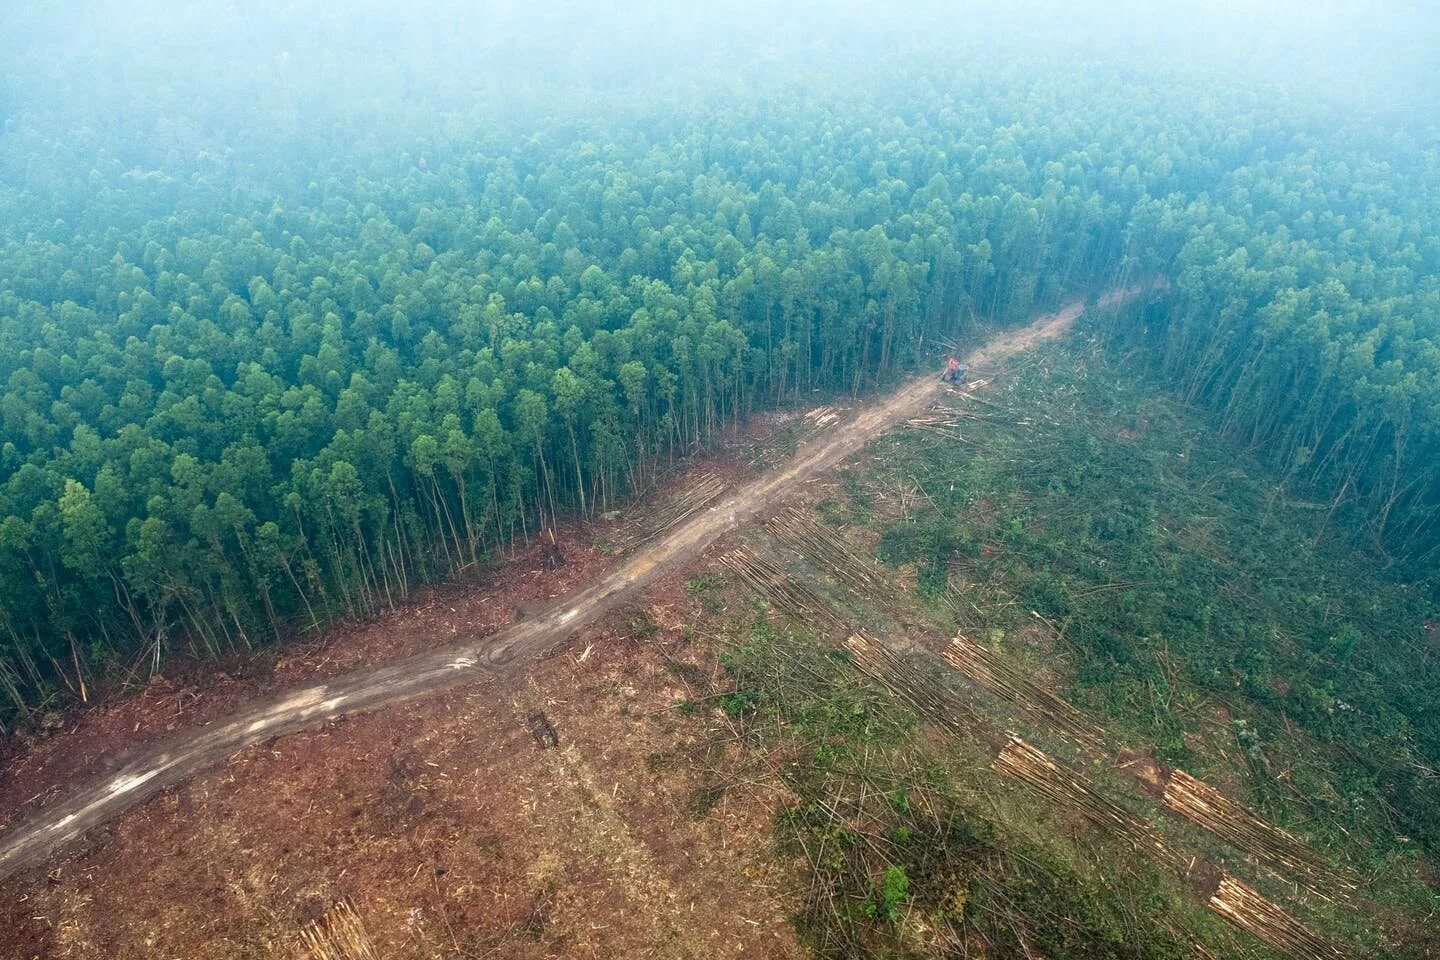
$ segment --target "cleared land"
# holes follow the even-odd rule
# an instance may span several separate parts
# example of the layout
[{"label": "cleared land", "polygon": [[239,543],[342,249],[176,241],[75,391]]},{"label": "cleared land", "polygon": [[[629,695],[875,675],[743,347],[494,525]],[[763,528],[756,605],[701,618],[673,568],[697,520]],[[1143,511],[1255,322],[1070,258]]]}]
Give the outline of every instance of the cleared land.
[{"label": "cleared land", "polygon": [[[440,650],[287,691],[204,728],[175,734],[115,772],[85,785],[32,820],[12,828],[0,840],[0,878],[45,859],[50,852],[168,786],[224,760],[247,745],[312,726],[326,720],[403,701],[480,676],[515,674],[539,652],[575,634],[670,568],[696,555],[719,536],[776,504],[787,493],[923,407],[940,387],[932,375],[909,383],[800,450],[791,462],[742,487],[710,508],[684,520],[596,582],[561,597],[538,614],[490,636],[447,645]],[[1078,301],[1053,314],[1041,316],[1024,329],[1003,333],[965,359],[974,370],[992,366],[1066,331],[1083,310]],[[1112,307],[1139,293],[1134,289],[1108,293],[1100,305]]]},{"label": "cleared land", "polygon": [[[1423,711],[1416,708],[1428,661],[1419,649],[1435,620],[1433,595],[1398,576],[1381,576],[1364,546],[1285,498],[1285,487],[1240,450],[1216,443],[1209,427],[1080,338],[1030,354],[982,395],[961,403],[947,398],[853,459],[827,486],[811,485],[808,517],[788,509],[731,556],[764,558],[745,579],[796,632],[852,665],[945,740],[940,756],[965,752],[1044,799],[1042,812],[1012,816],[1011,828],[1109,838],[1105,863],[1147,861],[1173,876],[1154,881],[1171,905],[1187,900],[1246,936],[1227,943],[1211,930],[1196,945],[1223,956],[1271,956],[1255,940],[1289,956],[1431,957],[1437,948],[1427,921],[1438,903],[1427,843]],[[802,678],[778,690],[769,678],[784,661],[755,641],[736,682],[753,685],[757,711],[778,710],[826,738],[836,730],[810,707],[791,705]],[[965,816],[984,823],[995,787],[961,764],[947,771],[982,798]],[[922,854],[894,841],[883,855],[909,869],[928,869]],[[1167,956],[1168,931],[1158,930],[1137,955]],[[863,699],[824,710],[874,716]],[[1382,678],[1403,664],[1419,676],[1401,683]],[[847,943],[844,925],[826,921],[824,936]],[[934,889],[906,900],[941,910]],[[975,932],[968,916],[954,927]]]},{"label": "cleared land", "polygon": [[[1379,824],[1342,843],[1292,805],[1265,798],[1221,741],[1167,758],[1125,710],[1111,715],[1074,684],[1090,662],[1104,684],[1124,674],[1078,644],[1100,615],[1125,615],[1129,605],[1062,606],[1015,591],[1043,543],[1038,524],[1096,506],[1098,522],[1118,524],[1124,510],[1090,494],[1051,491],[1042,468],[1069,476],[1115,447],[1115,486],[1128,490],[1147,470],[1129,423],[1131,398],[1109,396],[1105,371],[1091,354],[1094,397],[1074,393],[1087,349],[1080,337],[989,368],[986,389],[933,394],[881,441],[754,508],[758,516],[705,555],[675,562],[591,621],[581,642],[526,661],[524,675],[320,723],[318,730],[256,743],[99,831],[91,846],[8,883],[20,956],[115,957],[166,955],[427,958],[457,956],[1093,956],[1301,958],[1430,956],[1420,921],[1435,899]],[[428,637],[475,635],[518,605],[553,613],[612,566],[586,539],[627,549],[671,535],[743,494],[754,444],[778,451],[815,437],[820,412],[750,436],[717,461],[704,461],[626,515],[566,538],[567,566],[549,570],[543,550],[519,557],[501,581],[424,599],[302,658],[290,676],[389,639],[391,652],[423,648]],[[1117,543],[1087,542],[1102,586],[1137,582],[1117,569]],[[1165,525],[1218,516],[1207,504],[1161,512]],[[1295,734],[1263,748],[1288,779]],[[1073,574],[1059,588],[1085,602],[1097,585]],[[1054,433],[1095,438],[1088,456],[1054,441]],[[1017,491],[1019,524],[996,507],[1007,490]],[[997,487],[976,470],[1025,470]],[[1184,661],[1160,660],[1178,691]],[[1255,715],[1238,693],[1227,700],[1233,716]],[[1203,701],[1184,720],[1206,726]]]}]

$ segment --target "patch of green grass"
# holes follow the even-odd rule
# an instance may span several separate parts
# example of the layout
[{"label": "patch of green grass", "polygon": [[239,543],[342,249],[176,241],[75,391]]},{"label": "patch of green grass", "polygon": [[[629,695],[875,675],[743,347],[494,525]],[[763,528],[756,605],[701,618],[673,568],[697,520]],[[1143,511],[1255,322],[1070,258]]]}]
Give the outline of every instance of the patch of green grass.
[{"label": "patch of green grass", "polygon": [[920,521],[890,525],[883,530],[878,550],[880,561],[892,566],[915,562],[918,569],[918,587],[922,596],[932,600],[946,588],[950,575],[950,564],[954,558],[971,558],[979,556],[981,546],[965,528],[943,514]]},{"label": "patch of green grass", "polygon": [[739,718],[752,711],[755,707],[756,697],[752,692],[744,690],[738,690],[732,693],[721,696],[718,700],[719,707],[729,716],[733,718]]},{"label": "patch of green grass", "polygon": [[723,582],[723,575],[719,573],[705,573],[690,579],[686,583],[686,593],[692,597],[698,597],[711,591]]},{"label": "patch of green grass", "polygon": [[708,612],[713,613],[719,610],[721,602],[719,588],[727,581],[723,572],[702,573],[686,582],[686,592],[688,596],[699,601],[702,608]]},{"label": "patch of green grass", "polygon": [[[849,509],[863,517],[867,522],[874,517],[874,500],[869,491],[862,483],[860,475],[853,471],[847,470],[840,473],[840,485],[847,497]],[[820,505],[819,511],[822,521],[837,519],[836,506],[831,500]]]},{"label": "patch of green grass", "polygon": [[892,865],[886,868],[882,881],[877,884],[861,909],[863,914],[869,918],[894,922],[901,919],[901,908],[909,898],[909,879],[902,865]]},{"label": "patch of green grass", "polygon": [[659,627],[650,616],[648,612],[642,609],[636,609],[629,614],[626,621],[627,632],[633,638],[643,640],[653,640],[659,633]]}]

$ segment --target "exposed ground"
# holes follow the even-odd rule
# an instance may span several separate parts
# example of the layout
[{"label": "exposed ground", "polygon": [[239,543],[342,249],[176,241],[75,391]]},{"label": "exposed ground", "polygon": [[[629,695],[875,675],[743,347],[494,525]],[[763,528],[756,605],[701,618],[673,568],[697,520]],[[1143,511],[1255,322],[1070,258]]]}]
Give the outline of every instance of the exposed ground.
[{"label": "exposed ground", "polygon": [[[661,763],[683,744],[716,742],[714,714],[674,717],[674,703],[693,694],[687,680],[717,668],[699,649],[678,655],[685,598],[678,572],[719,537],[777,503],[928,402],[937,385],[926,376],[839,424],[823,415],[795,455],[751,482],[724,477],[731,492],[683,517],[617,564],[575,535],[567,539],[568,566],[546,572],[526,553],[490,576],[487,588],[442,586],[374,623],[343,628],[280,661],[190,681],[174,676],[10,757],[0,792],[0,871],[14,875],[7,920],[14,957],[265,956],[300,950],[296,930],[339,900],[355,905],[384,956],[786,956],[798,950],[786,919],[796,906],[779,892],[794,886],[765,855],[776,804],[784,799],[776,777],[755,777],[752,788],[713,794],[693,783],[694,765]],[[1076,304],[990,343],[967,359],[980,371],[1066,330],[1081,311]],[[92,835],[44,878],[31,867],[91,829]],[[544,711],[560,746],[546,749],[533,735],[535,710]],[[642,592],[652,598],[642,639],[632,629]],[[585,627],[583,649],[545,656]],[[194,891],[182,906],[160,893],[175,884]],[[174,787],[111,826],[108,820],[166,788]],[[465,683],[445,698],[415,698]],[[76,778],[100,775],[75,791]]]},{"label": "exposed ground", "polygon": [[[1049,371],[1068,347],[987,356],[987,388],[882,405],[893,431],[837,470],[792,471],[832,443],[842,412],[822,406],[689,471],[618,519],[564,534],[568,565],[550,570],[541,551],[521,552],[478,585],[441,587],[372,624],[352,625],[264,667],[206,684],[172,677],[15,757],[0,796],[43,808],[105,746],[123,742],[143,758],[145,738],[221,715],[257,690],[351,676],[449,637],[472,636],[567,612],[589,584],[625,571],[608,554],[666,542],[721,512],[737,528],[706,537],[588,613],[577,643],[551,643],[485,682],[311,725],[311,730],[250,745],[96,830],[78,848],[0,884],[0,943],[18,957],[287,956],[299,958],[867,956],[1339,958],[1357,947],[1374,958],[1435,956],[1423,916],[1439,899],[1403,860],[1375,856],[1376,835],[1312,847],[1314,824],[1261,805],[1231,757],[1190,756],[1209,783],[1191,778],[1134,725],[1066,700],[1086,659],[1067,636],[1088,622],[1016,608],[1015,538],[1036,529],[1004,520],[1007,494],[1038,510],[1043,475],[988,486],[962,450],[990,469],[1038,461],[1063,471],[1086,458],[1053,448],[1041,426],[1137,444],[1107,420],[1125,417],[1126,403],[1082,405]],[[1057,495],[1062,512],[1100,502],[1105,523],[1123,515],[1100,497]],[[346,929],[371,952],[321,949]],[[1114,483],[1133,483],[1144,469],[1125,467]],[[972,543],[953,523],[990,531]],[[753,491],[790,474],[763,499]]]},{"label": "exposed ground", "polygon": [[[487,636],[471,637],[385,665],[351,672],[322,683],[293,687],[204,727],[181,731],[142,751],[140,756],[76,790],[27,821],[14,825],[0,837],[0,877],[42,861],[57,847],[74,840],[161,789],[221,762],[246,746],[342,716],[400,702],[482,676],[513,677],[545,649],[562,642],[636,594],[660,575],[692,558],[722,534],[776,504],[791,491],[922,407],[939,388],[932,375],[909,383],[802,448],[791,461],[749,483],[640,548],[599,580],[571,591],[532,616]],[[977,372],[1065,332],[1083,310],[1078,301],[1019,330],[1003,333],[966,358]],[[1107,294],[1101,306],[1120,302],[1139,291]]]},{"label": "exposed ground", "polygon": [[[735,794],[707,806],[692,771],[665,758],[723,733],[723,717],[677,715],[675,704],[693,693],[689,682],[717,669],[678,629],[650,625],[686,619],[658,605],[650,611],[625,611],[591,631],[581,648],[541,660],[514,685],[474,684],[392,708],[329,721],[318,729],[244,748],[224,764],[116,819],[86,850],[60,861],[49,875],[17,886],[0,914],[7,957],[111,958],[304,956],[297,934],[339,900],[354,904],[379,955],[386,957],[799,957],[782,896],[768,894],[794,884],[769,853],[776,794]],[[559,745],[538,742],[527,720],[541,710]],[[686,603],[682,583],[661,588]]]},{"label": "exposed ground", "polygon": [[53,714],[41,735],[22,733],[3,745],[0,769],[0,829],[42,809],[85,776],[116,769],[168,734],[210,723],[283,688],[327,679],[354,670],[415,654],[460,635],[486,635],[513,621],[519,611],[541,607],[558,595],[596,577],[611,562],[582,529],[558,529],[566,564],[548,570],[540,543],[515,549],[477,577],[420,590],[403,606],[383,613],[372,622],[336,624],[319,637],[217,665],[171,657],[163,674],[152,677],[140,691],[116,691],[111,700],[68,715]]}]

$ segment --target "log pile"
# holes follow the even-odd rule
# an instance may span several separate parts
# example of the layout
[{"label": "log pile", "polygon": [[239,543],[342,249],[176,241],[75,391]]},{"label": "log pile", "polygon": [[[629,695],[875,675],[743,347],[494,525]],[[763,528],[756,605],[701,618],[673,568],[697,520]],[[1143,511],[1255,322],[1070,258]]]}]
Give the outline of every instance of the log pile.
[{"label": "log pile", "polygon": [[1006,659],[961,635],[957,635],[941,654],[942,659],[988,691],[1009,702],[1034,719],[1046,724],[1075,744],[1095,753],[1105,753],[1104,739],[1099,730],[1078,710],[1065,700],[1035,683]]},{"label": "log pile", "polygon": [[843,410],[834,406],[824,405],[808,411],[803,417],[806,438],[817,435],[823,430],[839,422],[843,414]]},{"label": "log pile", "polygon": [[1101,794],[1078,773],[1063,766],[1020,738],[1012,735],[992,765],[997,772],[1027,784],[1047,799],[1077,812],[1091,822],[1109,830],[1136,849],[1151,854],[1183,876],[1189,871],[1188,861],[1171,850],[1151,826]]},{"label": "log pile", "polygon": [[1354,879],[1335,868],[1298,838],[1263,821],[1242,805],[1227,797],[1210,785],[1177,768],[1170,776],[1166,784],[1163,797],[1166,807],[1184,816],[1283,876],[1287,871],[1304,876],[1312,890],[1317,886],[1347,894],[1357,889]]},{"label": "log pile", "polygon": [[819,524],[800,509],[789,508],[766,521],[766,529],[781,542],[814,561],[837,581],[861,596],[878,599],[891,596],[895,592],[890,583],[881,573],[875,561],[859,553],[839,531]]},{"label": "log pile", "polygon": [[1340,960],[1345,956],[1341,951],[1247,885],[1226,874],[1221,878],[1218,888],[1209,900],[1210,909],[1253,935],[1268,945],[1298,960]]},{"label": "log pile", "polygon": [[362,920],[349,900],[340,900],[320,918],[304,926],[300,932],[300,939],[307,951],[309,960],[380,960],[380,955],[369,936]]}]

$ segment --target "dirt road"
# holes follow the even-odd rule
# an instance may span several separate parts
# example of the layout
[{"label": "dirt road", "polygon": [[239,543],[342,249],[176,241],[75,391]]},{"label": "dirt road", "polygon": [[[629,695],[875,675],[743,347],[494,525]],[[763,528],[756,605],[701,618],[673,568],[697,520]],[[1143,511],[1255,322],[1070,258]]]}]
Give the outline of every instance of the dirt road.
[{"label": "dirt road", "polygon": [[[652,581],[663,570],[672,570],[729,530],[776,505],[791,490],[820,471],[835,464],[922,407],[940,389],[936,377],[928,375],[911,382],[800,450],[788,463],[750,482],[639,550],[603,579],[559,598],[537,615],[483,638],[469,640],[379,667],[359,670],[324,683],[286,690],[211,725],[178,733],[158,743],[119,770],[86,784],[69,797],[0,835],[0,879],[44,860],[54,851],[166,787],[218,763],[247,745],[309,727],[331,718],[393,704],[483,676],[502,676],[520,671],[528,660],[567,638]],[[972,370],[982,371],[1041,342],[1062,335],[1081,313],[1082,303],[1076,302],[1053,314],[1042,316],[1025,328],[1003,333],[965,358]],[[1139,288],[1113,292],[1100,299],[1101,307],[1115,306],[1139,294]]]}]

